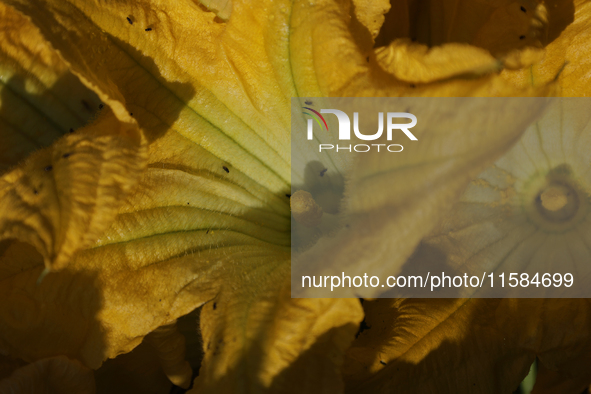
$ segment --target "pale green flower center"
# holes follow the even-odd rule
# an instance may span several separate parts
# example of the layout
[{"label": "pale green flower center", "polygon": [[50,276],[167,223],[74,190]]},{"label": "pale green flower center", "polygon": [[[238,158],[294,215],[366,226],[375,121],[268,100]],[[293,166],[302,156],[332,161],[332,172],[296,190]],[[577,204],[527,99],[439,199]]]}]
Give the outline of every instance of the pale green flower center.
[{"label": "pale green flower center", "polygon": [[571,219],[576,213],[579,206],[579,201],[576,193],[569,185],[557,184],[553,184],[548,187],[539,195],[539,199],[536,201],[538,209],[543,216],[552,221],[561,221]]},{"label": "pale green flower center", "polygon": [[544,176],[536,176],[526,187],[523,202],[524,208],[530,220],[545,230],[551,232],[561,232],[569,230],[584,218],[587,208],[587,202],[586,193],[579,187],[578,183],[571,174],[570,168],[566,166],[559,166]]}]

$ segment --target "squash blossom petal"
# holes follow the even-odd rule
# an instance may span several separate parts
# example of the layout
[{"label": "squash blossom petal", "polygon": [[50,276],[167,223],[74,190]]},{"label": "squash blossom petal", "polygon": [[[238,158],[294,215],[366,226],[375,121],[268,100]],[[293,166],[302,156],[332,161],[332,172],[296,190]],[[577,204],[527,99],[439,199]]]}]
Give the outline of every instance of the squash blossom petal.
[{"label": "squash blossom petal", "polygon": [[501,76],[516,86],[541,86],[556,78],[560,89],[560,95],[567,97],[585,97],[589,95],[590,84],[589,86],[590,61],[588,56],[591,34],[588,28],[591,21],[591,5],[588,1],[576,0],[571,2],[553,1],[548,3],[552,11],[551,18],[556,22],[551,25],[546,34],[548,43],[543,57],[539,62],[535,62],[531,67],[518,70],[503,70]]},{"label": "squash blossom petal", "polygon": [[[348,351],[344,371],[348,386],[356,392],[384,392],[394,387],[413,392],[430,392],[447,381],[449,392],[471,392],[476,384],[483,392],[509,391],[523,380],[536,356],[542,365],[536,386],[542,389],[559,384],[578,392],[589,385],[588,371],[578,365],[588,365],[590,346],[588,334],[591,311],[588,299],[466,299],[382,299],[364,303],[365,325],[373,328],[363,332]],[[544,117],[528,128],[517,144],[492,166],[473,180],[437,230],[423,241],[409,262],[438,261],[446,272],[495,271],[495,287],[501,286],[497,273],[506,272],[506,288],[510,272],[538,272],[537,285],[533,273],[529,274],[531,286],[541,288],[556,287],[558,280],[551,274],[542,280],[544,273],[570,272],[574,281],[585,283],[589,274],[591,181],[589,177],[589,146],[591,137],[588,99],[564,99],[554,102]],[[441,372],[445,378],[418,379],[434,368]],[[476,292],[471,289],[459,289],[467,292],[458,294],[469,296]],[[465,375],[477,377],[472,380],[461,379]]]},{"label": "squash blossom petal", "polygon": [[[534,391],[559,390],[563,392],[578,392],[587,388],[590,383],[587,366],[589,362],[589,319],[591,308],[587,299],[487,300],[464,299],[456,300],[380,300],[364,303],[365,319],[362,332],[347,353],[344,371],[347,387],[353,392],[423,391],[456,392],[500,392],[513,390],[528,373],[531,363],[538,357],[538,375]],[[589,203],[588,154],[585,147],[589,145],[588,114],[573,101],[565,100],[564,104],[555,106],[545,119],[527,131],[519,143],[492,167],[483,172],[468,188],[444,223],[415,253],[414,259],[448,259],[458,267],[466,267],[471,261],[497,268],[506,256],[523,265],[556,266],[557,260],[565,271],[585,272],[588,264],[587,207]],[[589,19],[588,2],[577,1],[556,7],[552,18],[568,25],[563,31],[550,29],[551,42],[546,46],[543,60],[526,69],[517,71],[503,70],[502,75],[516,84],[533,86],[557,79],[563,96],[587,96],[590,89],[586,53]],[[514,248],[507,249],[514,236]],[[440,374],[433,376],[433,368]]]},{"label": "squash blossom petal", "polygon": [[591,345],[588,334],[591,311],[589,299],[434,299],[381,299],[364,302],[365,321],[357,338],[348,350],[343,370],[347,391],[358,393],[387,393],[397,389],[404,392],[487,393],[511,392],[523,381],[537,357],[539,366],[535,390],[548,390],[558,386],[566,392],[578,392],[588,388],[590,379],[587,366],[591,360]]},{"label": "squash blossom petal", "polygon": [[[357,300],[291,300],[289,289],[289,178],[288,112],[281,107],[294,92],[283,62],[286,40],[279,36],[274,42],[276,23],[285,23],[283,9],[271,8],[278,16],[275,23],[259,16],[249,4],[236,4],[243,16],[228,24],[219,22],[214,14],[189,1],[169,10],[168,4],[146,3],[144,9],[113,8],[65,3],[35,5],[28,14],[82,82],[96,91],[105,107],[94,123],[62,138],[58,143],[29,157],[26,164],[5,174],[3,206],[3,270],[2,350],[32,361],[49,354],[66,354],[96,369],[104,359],[132,350],[149,333],[204,304],[200,330],[206,355],[196,385],[206,391],[232,390],[236,387],[290,387],[302,369],[311,371],[310,382],[323,378],[328,391],[342,385],[338,368],[343,351],[353,336],[361,316]],[[185,386],[191,375],[182,361],[184,350],[174,354],[156,345],[164,371],[173,382]],[[258,44],[244,45],[245,34]],[[173,55],[174,46],[186,48]],[[113,25],[113,12],[120,23]]]},{"label": "squash blossom petal", "polygon": [[[529,128],[518,143],[492,167],[481,174],[472,182],[439,230],[441,234],[427,238],[424,242],[426,246],[441,249],[446,256],[451,269],[468,269],[475,266],[491,271],[506,272],[556,273],[571,273],[573,279],[582,281],[589,276],[588,262],[591,257],[590,220],[591,182],[588,169],[591,156],[586,148],[591,141],[588,112],[584,109],[586,101],[566,98],[552,105],[545,117]],[[549,287],[546,282],[541,286],[548,288],[558,287],[553,278]]]},{"label": "squash blossom petal", "polygon": [[[291,97],[366,96],[543,96],[553,92],[552,82],[536,85],[517,85],[498,72],[502,68],[528,66],[538,58],[537,37],[546,27],[544,7],[532,1],[530,14],[514,14],[514,7],[501,1],[480,13],[484,28],[469,30],[474,42],[454,38],[453,23],[445,25],[450,42],[431,52],[425,49],[429,38],[413,44],[410,30],[379,37],[380,24],[390,16],[386,3],[326,1],[177,1],[92,2],[80,0],[5,0],[2,19],[20,21],[0,29],[28,32],[13,52],[4,48],[21,37],[0,44],[6,54],[16,59],[13,87],[25,73],[47,89],[10,89],[14,100],[35,98],[37,122],[22,126],[26,133],[6,139],[14,147],[25,137],[33,142],[21,151],[2,150],[6,168],[64,133],[68,134],[4,173],[0,181],[0,351],[30,362],[61,354],[96,369],[107,359],[149,345],[171,382],[187,387],[190,376],[174,321],[199,307],[204,356],[194,392],[285,392],[297,387],[301,392],[342,392],[344,385],[340,369],[363,315],[357,299],[292,299],[290,292],[290,200],[292,181],[289,137]],[[515,129],[496,137],[488,149],[488,139],[474,143],[486,160],[470,168],[464,162],[452,171],[462,181],[452,185],[455,193],[471,175],[506,150],[521,131]],[[507,25],[526,30],[528,39],[498,47],[488,40],[490,30],[501,37]],[[90,124],[73,103],[80,103],[78,91],[92,109],[105,104]],[[63,91],[58,83],[61,77],[75,80],[76,91]],[[377,170],[371,164],[359,168],[355,181]],[[416,242],[432,228],[425,224],[413,234]],[[45,56],[24,56],[31,47]],[[34,129],[47,129],[46,133],[25,134]],[[552,207],[561,205],[551,192]],[[22,125],[23,114],[10,124]],[[440,202],[432,202],[429,207],[436,212]],[[12,78],[3,71],[3,82]]]},{"label": "squash blossom petal", "polygon": [[95,93],[85,87],[71,71],[65,61],[45,42],[37,29],[33,27],[25,17],[4,4],[0,4],[0,17],[2,22],[0,33],[0,98],[2,118],[0,140],[0,171],[4,172],[33,151],[49,145],[59,137],[88,123],[101,103]]},{"label": "squash blossom petal", "polygon": [[82,394],[93,394],[96,392],[95,383],[91,370],[85,367],[79,362],[63,356],[42,359],[16,370],[9,378],[0,382],[0,388],[3,392],[26,393],[43,392],[64,393],[69,393],[74,392]]}]

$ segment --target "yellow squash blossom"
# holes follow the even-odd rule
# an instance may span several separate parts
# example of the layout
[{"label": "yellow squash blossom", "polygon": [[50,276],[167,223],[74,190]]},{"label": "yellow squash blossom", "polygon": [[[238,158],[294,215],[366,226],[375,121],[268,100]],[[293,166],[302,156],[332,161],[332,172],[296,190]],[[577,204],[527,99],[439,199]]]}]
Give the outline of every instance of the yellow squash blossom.
[{"label": "yellow squash blossom", "polygon": [[[146,345],[172,383],[188,388],[192,374],[184,360],[184,343],[172,323],[201,306],[200,327],[204,355],[193,392],[342,392],[346,383],[365,381],[373,370],[360,363],[363,373],[344,382],[341,367],[364,314],[357,299],[293,299],[290,293],[290,196],[292,185],[290,150],[290,98],[338,96],[534,96],[552,93],[552,83],[517,84],[499,69],[527,67],[539,59],[544,42],[538,38],[547,26],[545,6],[529,0],[525,11],[506,1],[492,2],[482,9],[471,9],[468,33],[453,29],[461,4],[445,8],[445,23],[437,26],[436,10],[425,25],[447,32],[447,42],[419,36],[421,44],[414,43],[410,24],[405,31],[378,34],[382,21],[397,17],[384,2],[313,1],[205,2],[187,1],[43,1],[11,0],[2,5],[3,37],[0,48],[7,65],[2,72],[3,91],[2,108],[21,99],[3,118],[14,130],[1,151],[4,169],[61,134],[67,135],[1,174],[0,195],[0,352],[31,362],[61,354],[80,361],[88,368],[98,369],[104,360]],[[490,134],[453,152],[472,152],[467,158],[452,160],[440,176],[439,198],[426,201],[427,212],[409,232],[397,265],[401,266],[420,240],[430,231],[472,177],[505,151],[523,130],[516,128],[499,135]],[[364,207],[362,193],[352,206],[355,210],[370,208],[393,219],[401,212],[416,218],[422,213],[410,203],[424,191],[417,186],[399,195],[392,208],[384,197],[377,206]],[[370,163],[347,175],[360,184],[381,166]],[[95,108],[105,105],[85,127],[88,115],[75,106]],[[469,329],[470,310],[453,325],[460,331]],[[25,125],[27,98],[38,118]],[[393,10],[416,7],[410,2],[395,2]],[[428,345],[413,361],[428,360]],[[503,38],[509,24],[514,31],[510,41]],[[15,151],[24,138],[35,143]],[[435,153],[427,151],[416,160],[426,160]],[[384,330],[387,340],[395,338],[396,332]],[[425,43],[442,46],[428,52]],[[380,50],[373,47],[379,40],[386,41]],[[413,319],[424,313],[417,307]],[[372,352],[363,355],[374,363]],[[386,177],[372,189],[385,185]]]},{"label": "yellow squash blossom", "polygon": [[[541,367],[535,389],[548,390],[553,386],[562,387],[561,392],[580,392],[591,383],[588,370],[591,351],[588,333],[591,311],[589,299],[465,299],[395,300],[384,299],[365,303],[365,327],[371,327],[361,333],[348,351],[344,369],[347,383],[358,392],[386,392],[394,387],[414,392],[435,392],[445,383],[448,392],[511,392],[527,374],[537,356]],[[554,277],[553,273],[571,273],[571,279],[585,287],[589,276],[589,265],[591,184],[588,170],[591,157],[588,151],[591,135],[588,100],[565,99],[553,103],[543,118],[529,127],[519,142],[494,164],[474,179],[439,227],[421,243],[408,264],[433,264],[448,272],[495,271],[495,288],[502,286],[497,273],[506,273],[504,294],[515,294],[515,288],[509,287],[509,272],[539,272],[539,277],[529,274],[529,289],[520,287],[521,296],[535,290],[554,289],[553,297],[575,294],[564,286],[555,287],[565,278]],[[469,289],[459,289],[459,296],[472,296],[477,292]],[[436,370],[440,375],[428,379],[429,370]]]}]

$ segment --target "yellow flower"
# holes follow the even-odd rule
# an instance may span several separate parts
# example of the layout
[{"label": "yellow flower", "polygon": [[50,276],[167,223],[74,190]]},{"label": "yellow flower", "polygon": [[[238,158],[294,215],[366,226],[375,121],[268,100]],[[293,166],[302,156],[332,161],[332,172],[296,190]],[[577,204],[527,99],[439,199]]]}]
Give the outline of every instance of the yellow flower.
[{"label": "yellow flower", "polygon": [[[194,392],[340,392],[344,385],[340,367],[364,315],[357,299],[294,299],[290,293],[290,195],[292,187],[290,148],[290,98],[341,96],[531,96],[552,94],[552,83],[518,85],[499,69],[526,67],[539,58],[537,36],[546,23],[543,5],[532,4],[528,13],[502,2],[479,13],[484,29],[469,29],[475,41],[455,39],[452,21],[443,25],[451,42],[432,51],[397,34],[377,35],[383,21],[394,16],[382,2],[294,1],[171,2],[157,1],[110,2],[9,0],[2,7],[2,54],[7,65],[2,70],[3,93],[31,100],[36,110],[17,104],[5,115],[14,129],[50,131],[25,137],[35,143],[15,151],[21,137],[14,130],[1,157],[5,168],[62,133],[67,135],[2,174],[0,187],[0,352],[31,361],[62,354],[98,369],[104,360],[146,346],[171,381],[187,388],[192,375],[184,360],[184,342],[172,323],[199,307],[204,355]],[[415,182],[406,190],[384,189],[374,206],[364,204],[364,194],[384,186],[399,167],[388,167],[372,187],[351,195],[352,210],[372,210],[384,226],[396,226],[399,213],[420,219],[398,243],[405,248],[398,263],[402,264],[423,236],[432,229],[469,180],[510,146],[523,130],[522,126],[484,135],[452,150],[460,157],[438,172],[440,183],[437,198],[426,198],[424,211],[410,204],[426,190]],[[369,161],[347,174],[355,191],[382,167]],[[507,26],[496,22],[518,11],[510,26],[529,35],[526,40],[502,38]],[[437,135],[431,147],[412,159],[417,163],[441,157],[438,146],[447,136]],[[435,167],[429,165],[404,177],[419,179]],[[90,124],[81,99],[91,109],[102,107]],[[500,48],[489,42],[490,31],[499,35]],[[2,111],[15,98],[2,96]],[[374,50],[374,42],[393,40],[380,49]],[[392,193],[398,196],[392,206],[384,197]],[[30,112],[36,116],[29,125],[23,122]],[[521,121],[526,124],[536,114],[525,114]]]},{"label": "yellow flower", "polygon": [[[591,158],[587,148],[590,142],[588,106],[588,99],[565,98],[554,103],[544,117],[529,128],[518,143],[493,166],[482,173],[470,184],[437,235],[425,239],[425,245],[440,249],[449,256],[447,261],[451,269],[485,268],[489,271],[529,273],[528,282],[538,281],[532,285],[540,290],[526,292],[532,296],[560,297],[566,294],[584,296],[584,281],[588,274],[590,235],[589,209],[591,188],[588,168]],[[544,272],[559,273],[561,277],[548,275],[548,281],[541,278]],[[515,292],[523,294],[524,290],[517,286]],[[566,273],[570,273],[570,277],[562,278]],[[567,283],[573,280],[572,286]]]},{"label": "yellow flower", "polygon": [[[545,116],[529,127],[520,140],[503,157],[473,180],[438,228],[423,240],[407,264],[422,264],[437,272],[479,274],[494,274],[494,287],[488,296],[507,297],[538,297],[538,299],[382,299],[364,303],[366,329],[348,350],[344,370],[346,381],[355,392],[372,393],[396,388],[416,392],[435,392],[445,382],[448,392],[508,392],[514,389],[525,376],[537,356],[540,368],[536,385],[540,390],[558,385],[566,392],[577,392],[589,386],[588,369],[580,367],[588,362],[591,344],[588,334],[591,309],[588,298],[564,299],[559,297],[586,297],[590,252],[589,205],[591,201],[591,186],[588,169],[591,158],[588,148],[591,137],[589,126],[589,99],[565,98],[553,102]],[[461,287],[452,289],[455,296],[470,297],[479,295],[479,289]],[[438,375],[428,379],[429,371],[438,371]],[[510,273],[517,273],[516,280],[510,281]]]}]

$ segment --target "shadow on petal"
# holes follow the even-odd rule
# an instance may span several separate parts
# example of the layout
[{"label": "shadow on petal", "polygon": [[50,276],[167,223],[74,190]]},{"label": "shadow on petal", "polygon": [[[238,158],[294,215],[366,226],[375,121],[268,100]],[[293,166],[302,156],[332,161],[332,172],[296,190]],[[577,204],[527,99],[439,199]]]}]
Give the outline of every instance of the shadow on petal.
[{"label": "shadow on petal", "polygon": [[90,368],[96,368],[102,363],[104,356],[105,341],[102,329],[95,316],[102,306],[102,293],[94,272],[66,269],[56,273],[48,273],[39,284],[39,278],[44,268],[42,256],[31,245],[12,239],[0,241],[0,333],[0,349],[14,357],[19,357],[29,362],[57,355],[64,355],[82,362]]}]

